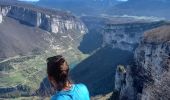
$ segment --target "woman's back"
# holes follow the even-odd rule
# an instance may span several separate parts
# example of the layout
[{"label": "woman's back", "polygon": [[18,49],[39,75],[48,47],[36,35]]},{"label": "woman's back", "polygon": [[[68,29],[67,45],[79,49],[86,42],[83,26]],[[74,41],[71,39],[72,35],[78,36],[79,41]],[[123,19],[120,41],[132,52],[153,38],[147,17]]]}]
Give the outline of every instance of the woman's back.
[{"label": "woman's back", "polygon": [[56,91],[57,91],[55,95],[52,98],[51,96],[51,100],[90,100],[89,94],[88,90],[85,85],[81,84],[72,84],[71,80],[69,78],[69,73],[70,69],[68,64],[64,57],[62,55],[59,55],[55,56],[47,58],[47,70],[48,78],[50,82],[53,86]]},{"label": "woman's back", "polygon": [[68,90],[64,90],[57,92],[56,93],[54,96],[52,96],[51,100],[90,100],[89,95],[89,94],[88,90],[86,86],[82,84],[73,84],[71,88]]}]

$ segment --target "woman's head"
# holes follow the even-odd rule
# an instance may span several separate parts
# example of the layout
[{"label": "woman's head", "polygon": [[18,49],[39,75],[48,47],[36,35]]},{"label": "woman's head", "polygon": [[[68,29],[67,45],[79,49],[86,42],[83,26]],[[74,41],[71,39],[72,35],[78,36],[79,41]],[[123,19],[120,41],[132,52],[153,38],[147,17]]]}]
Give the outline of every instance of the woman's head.
[{"label": "woman's head", "polygon": [[58,55],[56,56],[55,56],[47,58],[47,71],[48,77],[50,81],[54,86],[56,88],[59,90],[61,90],[66,86],[69,81],[70,83],[69,79],[69,75],[68,77],[69,71],[69,67],[66,61],[63,56],[59,55]]}]

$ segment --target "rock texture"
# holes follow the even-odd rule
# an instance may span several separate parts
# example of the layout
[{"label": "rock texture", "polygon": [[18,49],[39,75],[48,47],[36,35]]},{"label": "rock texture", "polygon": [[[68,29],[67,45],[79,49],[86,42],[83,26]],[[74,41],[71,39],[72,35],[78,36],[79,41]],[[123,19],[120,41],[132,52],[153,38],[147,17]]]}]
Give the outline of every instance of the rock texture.
[{"label": "rock texture", "polygon": [[[44,51],[47,49],[52,49],[56,50],[63,49],[63,45],[65,48],[70,48],[70,43],[71,44],[76,47],[78,46],[80,41],[81,41],[82,36],[87,32],[87,28],[85,26],[79,19],[72,15],[68,13],[59,11],[53,10],[37,7],[34,6],[29,4],[25,4],[21,2],[17,2],[12,0],[4,0],[0,1],[0,22],[1,40],[0,45],[2,49],[0,53],[1,57],[8,57],[15,56],[21,54],[25,54],[30,53],[33,51]],[[64,44],[60,41],[66,41]],[[5,40],[8,41],[9,39],[9,42],[5,42]],[[66,43],[67,41],[71,41],[71,42]]]},{"label": "rock texture", "polygon": [[47,9],[40,8],[26,4],[19,3],[11,4],[13,3],[0,2],[1,4],[1,15],[3,16],[7,16],[18,20],[24,23],[26,23],[33,26],[39,27],[47,31],[51,32],[56,33],[60,32],[63,33],[68,30],[73,29],[79,29],[83,34],[84,27],[81,22],[81,21],[77,19],[73,16],[70,14],[64,12],[51,10]]},{"label": "rock texture", "polygon": [[110,45],[114,48],[119,48],[123,50],[126,50],[131,51],[135,50],[141,39],[143,35],[144,31],[157,27],[162,26],[160,25],[166,24],[162,21],[157,21],[159,22],[135,22],[123,23],[119,23],[115,24],[115,22],[107,23],[105,27],[104,26],[103,39],[103,45]]},{"label": "rock texture", "polygon": [[143,82],[143,87],[142,92],[140,95],[141,100],[169,100],[170,98],[170,70],[169,72],[170,64],[170,26],[162,26],[162,27],[149,31],[145,33],[144,39],[140,45],[139,46],[135,53],[136,63],[137,61],[137,67],[142,69],[141,70],[138,76],[146,76],[146,77]]},{"label": "rock texture", "polygon": [[111,98],[111,99],[116,100],[135,100],[135,94],[136,92],[134,88],[133,87],[133,82],[134,80],[132,74],[133,73],[131,67],[132,66],[127,66],[127,67],[120,65],[122,66],[118,65],[120,66],[117,66],[117,68],[115,76],[115,85],[113,94]]},{"label": "rock texture", "polygon": [[[169,25],[165,25],[154,29],[153,29],[144,33],[144,35],[143,39],[140,43],[140,44],[135,51],[135,61],[131,66],[126,68],[127,69],[126,78],[122,79],[125,80],[126,84],[121,83],[121,87],[120,85],[117,89],[115,84],[115,89],[118,90],[119,94],[119,99],[122,100],[169,100],[170,98],[170,70],[169,72],[170,64],[170,27]],[[120,77],[115,80],[119,81],[122,76],[118,76]]]}]

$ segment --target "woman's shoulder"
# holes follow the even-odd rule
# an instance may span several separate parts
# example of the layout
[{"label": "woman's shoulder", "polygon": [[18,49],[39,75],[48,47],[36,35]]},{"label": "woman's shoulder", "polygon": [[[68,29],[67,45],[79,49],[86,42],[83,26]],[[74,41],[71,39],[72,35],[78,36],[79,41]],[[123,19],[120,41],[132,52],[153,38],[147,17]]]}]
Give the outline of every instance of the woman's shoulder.
[{"label": "woman's shoulder", "polygon": [[75,84],[75,86],[76,88],[87,89],[86,85],[85,85],[81,83],[79,84]]},{"label": "woman's shoulder", "polygon": [[88,93],[88,88],[85,86],[87,85],[85,85],[81,83],[82,84],[75,84],[75,89],[80,90],[78,91],[83,91],[84,93]]},{"label": "woman's shoulder", "polygon": [[50,100],[71,100],[69,96],[67,95],[57,95],[59,94],[52,96]]},{"label": "woman's shoulder", "polygon": [[[89,93],[87,88],[86,85],[82,84],[73,84],[72,89],[69,91],[65,91],[57,92],[53,97],[52,95],[51,100],[73,100],[71,98],[75,97],[79,95],[80,97],[80,92],[82,97],[82,95],[86,96],[86,98],[89,98]],[[88,100],[90,99],[86,99]]]}]

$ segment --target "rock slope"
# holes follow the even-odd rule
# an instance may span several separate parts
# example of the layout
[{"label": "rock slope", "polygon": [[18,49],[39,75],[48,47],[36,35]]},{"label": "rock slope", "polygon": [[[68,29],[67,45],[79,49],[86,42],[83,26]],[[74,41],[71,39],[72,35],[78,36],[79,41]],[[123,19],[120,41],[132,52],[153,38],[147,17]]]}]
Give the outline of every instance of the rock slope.
[{"label": "rock slope", "polygon": [[145,33],[144,38],[144,39],[136,51],[135,56],[138,68],[141,68],[141,70],[139,74],[139,76],[146,76],[146,77],[143,82],[143,87],[141,95],[139,92],[139,98],[140,96],[141,100],[169,100],[170,98],[170,70],[169,72],[170,66],[170,26],[163,26],[152,30],[151,30]]},{"label": "rock slope", "polygon": [[[150,30],[144,33],[144,35],[143,39],[135,51],[135,62],[130,66],[126,68],[126,76],[124,77],[121,76],[115,80],[118,81],[121,79],[126,83],[121,82],[121,86],[117,85],[115,85],[115,88],[118,92],[119,97],[116,99],[125,100],[169,100],[170,98],[170,70],[169,72],[170,64],[170,26],[168,25],[163,25],[163,26]],[[124,73],[116,72],[120,74],[120,75]],[[118,86],[120,87],[116,88]]]},{"label": "rock slope", "polygon": [[0,0],[0,22],[1,40],[0,44],[1,48],[2,48],[0,53],[1,57],[8,57],[15,56],[21,54],[25,54],[29,52],[36,51],[45,51],[49,46],[54,49],[61,48],[61,42],[58,38],[60,37],[61,40],[67,40],[72,41],[72,44],[79,45],[78,41],[80,41],[80,40],[83,35],[87,30],[85,26],[79,19],[72,15],[71,14],[59,11],[42,8],[33,6],[33,5],[23,3],[9,0],[5,1],[6,0],[2,0],[1,2]]},{"label": "rock slope", "polygon": [[46,9],[34,6],[20,2],[18,2],[11,0],[1,0],[0,3],[0,62],[0,98],[8,98],[27,96],[32,96],[39,87],[41,82],[46,76],[46,63],[45,59],[50,56],[53,56],[57,54],[61,54],[65,56],[68,61],[75,66],[82,59],[82,53],[77,49],[83,36],[87,31],[86,26],[77,18],[71,14],[59,11]]},{"label": "rock slope", "polygon": [[146,21],[140,22],[142,21],[135,21],[135,20],[133,21],[120,23],[112,22],[107,23],[105,27],[104,26],[103,39],[103,45],[110,45],[114,48],[119,48],[123,50],[134,51],[139,43],[141,39],[143,36],[144,31],[158,27],[166,23],[163,21],[159,21],[155,22],[157,21],[150,22],[148,21],[144,22]]}]

